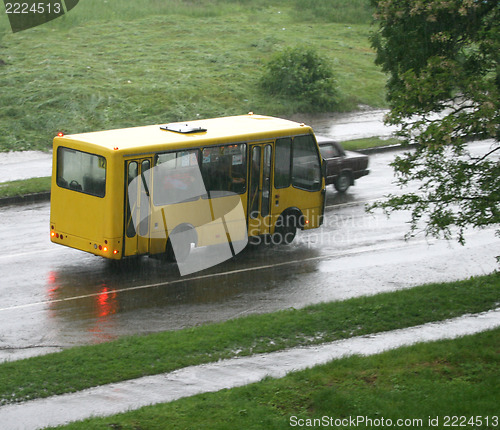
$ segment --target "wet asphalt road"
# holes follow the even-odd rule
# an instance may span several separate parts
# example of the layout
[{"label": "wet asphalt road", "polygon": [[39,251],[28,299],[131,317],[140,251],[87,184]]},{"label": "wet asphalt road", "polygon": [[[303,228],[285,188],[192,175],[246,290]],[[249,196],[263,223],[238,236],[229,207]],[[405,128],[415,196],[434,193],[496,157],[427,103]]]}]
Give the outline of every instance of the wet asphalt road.
[{"label": "wet asphalt road", "polygon": [[[422,237],[405,242],[403,237],[407,229],[408,214],[400,213],[388,219],[382,214],[365,214],[364,204],[396,190],[392,182],[392,170],[388,165],[395,153],[371,155],[370,162],[371,175],[361,179],[343,197],[329,187],[327,194],[327,210],[325,224],[321,229],[300,233],[291,247],[261,246],[248,248],[234,258],[215,267],[183,278],[179,277],[175,266],[156,259],[145,258],[126,264],[117,265],[84,253],[52,244],[49,240],[49,204],[0,208],[0,239],[0,361],[50,352],[73,346],[107,341],[123,335],[175,329],[257,313],[292,307],[298,308],[308,304],[410,287],[426,282],[453,280],[491,272],[497,268],[495,256],[500,254],[499,243],[492,229],[468,232],[466,246]],[[475,148],[480,149],[489,143],[478,143]]]}]

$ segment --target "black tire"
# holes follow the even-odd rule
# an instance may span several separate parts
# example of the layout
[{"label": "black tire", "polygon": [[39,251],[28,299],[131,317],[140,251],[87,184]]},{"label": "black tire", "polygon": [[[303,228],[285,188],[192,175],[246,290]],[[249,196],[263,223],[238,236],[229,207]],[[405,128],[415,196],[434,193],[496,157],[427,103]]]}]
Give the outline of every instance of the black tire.
[{"label": "black tire", "polygon": [[339,176],[334,183],[334,186],[338,193],[345,193],[351,184],[351,178],[349,174],[345,172],[344,172],[339,175]]},{"label": "black tire", "polygon": [[193,229],[189,227],[183,227],[180,229],[175,229],[173,234],[186,231],[190,232],[189,237],[188,235],[189,240],[176,245],[177,253],[175,253],[170,239],[168,239],[165,253],[167,260],[180,263],[184,262],[188,257],[190,253],[192,243],[196,244],[196,235]]},{"label": "black tire", "polygon": [[296,215],[281,215],[276,225],[274,234],[272,238],[272,243],[277,244],[288,245],[292,243],[296,235],[297,231],[297,225],[298,223]]}]

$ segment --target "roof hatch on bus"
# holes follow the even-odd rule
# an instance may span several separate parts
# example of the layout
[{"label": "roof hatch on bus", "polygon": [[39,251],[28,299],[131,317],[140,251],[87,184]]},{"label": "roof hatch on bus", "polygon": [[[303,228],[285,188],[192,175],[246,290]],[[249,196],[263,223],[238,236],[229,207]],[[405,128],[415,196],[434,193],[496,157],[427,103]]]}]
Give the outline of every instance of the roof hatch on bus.
[{"label": "roof hatch on bus", "polygon": [[172,124],[167,124],[163,126],[160,126],[160,129],[167,131],[169,131],[186,134],[193,133],[202,132],[206,132],[207,130],[208,129],[198,126],[194,126],[187,123],[170,123]]}]

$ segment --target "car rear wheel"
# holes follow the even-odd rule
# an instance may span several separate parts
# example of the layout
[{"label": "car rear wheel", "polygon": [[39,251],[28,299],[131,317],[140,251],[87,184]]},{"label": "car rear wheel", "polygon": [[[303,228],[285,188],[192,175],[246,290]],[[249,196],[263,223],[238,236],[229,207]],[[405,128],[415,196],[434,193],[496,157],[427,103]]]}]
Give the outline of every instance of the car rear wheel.
[{"label": "car rear wheel", "polygon": [[339,175],[339,176],[335,182],[334,181],[334,186],[337,191],[341,193],[345,193],[351,184],[351,178],[349,174],[345,172],[344,172]]}]

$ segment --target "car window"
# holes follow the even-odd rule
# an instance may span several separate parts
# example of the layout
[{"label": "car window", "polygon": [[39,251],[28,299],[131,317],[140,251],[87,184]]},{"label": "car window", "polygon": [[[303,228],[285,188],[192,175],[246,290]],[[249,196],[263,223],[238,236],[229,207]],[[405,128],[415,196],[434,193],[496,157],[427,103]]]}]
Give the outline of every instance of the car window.
[{"label": "car window", "polygon": [[319,146],[321,154],[323,158],[331,158],[338,157],[340,156],[339,152],[335,146],[333,144],[329,143],[330,144],[323,144]]}]

